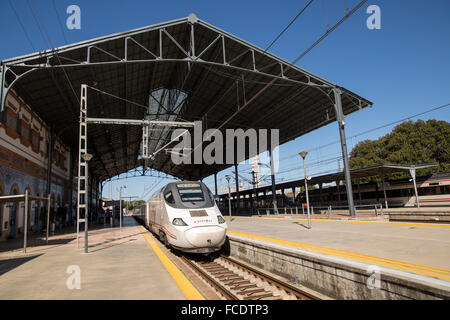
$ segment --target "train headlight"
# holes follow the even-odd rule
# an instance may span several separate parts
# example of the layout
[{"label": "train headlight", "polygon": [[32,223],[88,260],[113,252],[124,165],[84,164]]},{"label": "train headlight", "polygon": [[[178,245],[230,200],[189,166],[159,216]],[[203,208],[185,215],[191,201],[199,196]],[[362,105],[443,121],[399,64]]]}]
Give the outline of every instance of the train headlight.
[{"label": "train headlight", "polygon": [[187,224],[180,218],[175,218],[174,220],[173,218],[172,224],[176,226],[187,226]]},{"label": "train headlight", "polygon": [[218,223],[221,224],[225,223],[226,222],[224,218],[220,215],[217,216],[218,220]]}]

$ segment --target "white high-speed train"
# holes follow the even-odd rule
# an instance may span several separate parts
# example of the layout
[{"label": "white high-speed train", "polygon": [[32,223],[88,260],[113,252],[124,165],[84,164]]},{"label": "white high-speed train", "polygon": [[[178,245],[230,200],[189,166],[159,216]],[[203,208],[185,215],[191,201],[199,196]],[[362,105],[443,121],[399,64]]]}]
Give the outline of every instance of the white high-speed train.
[{"label": "white high-speed train", "polygon": [[202,253],[208,253],[220,250],[225,241],[227,225],[215,202],[214,196],[204,183],[195,181],[183,181],[170,183],[156,192],[146,204],[133,212],[133,216],[140,220],[155,234],[156,234],[165,245],[187,252]]}]

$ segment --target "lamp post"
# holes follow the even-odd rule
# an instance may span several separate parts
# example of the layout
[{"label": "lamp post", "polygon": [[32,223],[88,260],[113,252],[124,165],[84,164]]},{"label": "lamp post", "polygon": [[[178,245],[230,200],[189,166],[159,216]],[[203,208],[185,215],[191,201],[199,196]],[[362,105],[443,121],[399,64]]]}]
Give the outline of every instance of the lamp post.
[{"label": "lamp post", "polygon": [[308,228],[311,229],[311,225],[310,210],[309,202],[308,189],[307,182],[306,167],[306,163],[305,159],[308,153],[309,152],[300,152],[299,154],[303,159],[304,174],[305,186],[306,195],[307,205],[308,224]]},{"label": "lamp post", "polygon": [[119,214],[120,226],[120,231],[122,231],[122,201],[121,203],[122,195],[122,188],[126,188],[125,184],[124,186],[120,186],[120,191],[119,206],[120,210]]},{"label": "lamp post", "polygon": [[226,178],[228,185],[228,191],[229,207],[229,212],[230,222],[232,221],[231,214],[231,203],[230,186],[230,176],[226,176],[225,180]]},{"label": "lamp post", "polygon": [[[89,184],[88,175],[88,162],[93,158],[92,154],[87,153],[81,156],[86,163],[86,170],[85,175],[86,175],[85,196],[85,216],[84,220],[85,226],[85,234],[84,249],[84,253],[88,253],[88,208],[89,204],[88,202],[89,196],[88,191],[89,193],[88,182]],[[78,240],[78,236],[77,234],[77,238]]]}]

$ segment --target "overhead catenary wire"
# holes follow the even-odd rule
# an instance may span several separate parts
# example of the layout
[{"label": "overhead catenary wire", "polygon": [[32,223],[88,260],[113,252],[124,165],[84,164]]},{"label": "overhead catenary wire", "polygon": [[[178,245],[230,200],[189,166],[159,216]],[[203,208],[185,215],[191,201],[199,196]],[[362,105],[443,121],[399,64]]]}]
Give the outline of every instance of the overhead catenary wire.
[{"label": "overhead catenary wire", "polygon": [[[420,116],[425,114],[445,108],[450,106],[450,103],[445,104],[440,106],[434,107],[425,111],[412,115],[403,118],[377,127],[364,131],[346,138],[347,141],[372,132],[391,126]],[[306,151],[311,152],[316,151],[332,145],[340,143],[340,140],[337,140],[330,142],[320,146],[314,148]],[[280,160],[284,160],[298,156],[298,154],[293,154],[288,156],[287,156],[280,159]]]},{"label": "overhead catenary wire", "polygon": [[[420,116],[425,114],[445,108],[450,106],[450,103],[448,103],[443,105],[431,108],[419,113],[405,117],[395,121],[367,130],[346,138],[346,140],[354,139],[357,137],[391,126]],[[317,167],[319,168],[327,166],[342,157],[342,155],[326,159],[320,159],[317,161],[312,161],[308,162],[308,168],[313,168]],[[294,165],[294,166],[286,168],[282,171],[278,171],[276,175],[280,175],[293,172],[297,172],[300,174],[292,176],[292,174],[289,175],[292,181],[296,180],[298,178],[303,177],[299,170],[303,166],[298,166]],[[340,143],[340,139],[321,146],[308,150],[308,152],[314,152],[329,146]],[[336,172],[336,170],[331,170],[316,172],[313,170],[309,173],[317,175]],[[298,153],[281,158],[280,161],[285,160],[292,158],[298,157]],[[333,153],[332,155],[341,153]],[[276,180],[280,180],[280,179],[276,177]]]},{"label": "overhead catenary wire", "polygon": [[42,39],[44,43],[48,43],[46,44],[51,47],[51,46],[46,39],[43,32],[41,28],[35,12],[33,6],[34,6],[30,0],[28,3],[34,20],[39,31],[41,35]]},{"label": "overhead catenary wire", "polygon": [[280,38],[287,30],[306,10],[311,4],[314,0],[310,0],[302,10],[293,18],[290,22],[280,33],[269,45],[265,50],[265,52],[269,50],[275,43],[275,42],[279,40]]},{"label": "overhead catenary wire", "polygon": [[29,35],[22,22],[17,12],[11,2],[11,0],[8,0],[9,4],[21,27],[25,36],[33,49],[34,53],[35,52],[37,51],[34,46]]},{"label": "overhead catenary wire", "polygon": [[56,14],[59,26],[60,26],[61,32],[63,36],[65,43],[68,44],[68,42],[64,31],[64,27],[63,26],[58,12],[56,6],[55,0],[52,0],[53,7]]},{"label": "overhead catenary wire", "polygon": [[[50,46],[54,51],[55,47],[47,31],[44,24],[41,19],[35,6],[32,0],[29,0],[29,3],[34,13],[34,15],[38,20],[41,26],[42,27],[38,29],[40,30],[43,29],[47,37]],[[62,67],[63,72],[67,80],[72,92],[76,99],[78,103],[79,104],[80,104],[80,100],[74,89],[70,79],[64,67]],[[60,65],[63,66],[62,62],[57,53],[55,51],[55,55]],[[75,117],[78,118],[78,116],[71,110]]]},{"label": "overhead catenary wire", "polygon": [[[278,77],[281,77],[285,72],[289,70],[302,58],[316,46],[352,15],[365,3],[367,2],[367,0],[363,0],[356,6],[346,15],[340,20],[311,46],[291,63],[288,64],[285,70],[279,73]],[[208,139],[214,134],[221,129],[230,122],[233,118],[254,101],[264,92],[276,82],[279,78],[273,78],[269,83],[262,88],[249,99],[236,111],[232,114],[226,119],[222,123],[215,131],[211,133]],[[192,153],[203,144],[200,143],[193,148]]]},{"label": "overhead catenary wire", "polygon": [[127,99],[121,97],[107,92],[89,85],[87,85],[87,87],[104,95],[106,95],[131,104],[142,108],[146,110],[149,110],[149,107]]}]

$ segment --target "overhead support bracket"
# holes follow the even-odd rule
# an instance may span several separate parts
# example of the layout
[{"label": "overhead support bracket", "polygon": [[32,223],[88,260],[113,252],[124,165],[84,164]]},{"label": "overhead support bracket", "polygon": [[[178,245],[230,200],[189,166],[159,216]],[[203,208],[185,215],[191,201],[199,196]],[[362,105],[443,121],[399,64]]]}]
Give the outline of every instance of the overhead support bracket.
[{"label": "overhead support bracket", "polygon": [[147,125],[143,125],[142,145],[142,157],[145,158],[149,158],[148,149],[148,145],[149,139],[148,141],[149,135],[149,126]]},{"label": "overhead support bracket", "polygon": [[[6,99],[8,94],[10,90],[17,81],[27,74],[39,68],[39,66],[35,66],[28,70],[23,73],[19,74],[14,73],[6,64],[2,64],[0,74],[0,79],[1,83],[0,84],[0,112],[3,112],[6,105]],[[6,84],[6,74],[8,71],[13,74],[15,78],[14,79],[7,87]]]},{"label": "overhead support bracket", "polygon": [[105,124],[128,125],[136,125],[140,126],[147,125],[161,126],[180,127],[194,127],[195,123],[193,122],[185,122],[169,121],[149,120],[127,119],[121,119],[99,118],[95,118],[87,117],[86,122],[90,124]]}]

